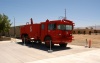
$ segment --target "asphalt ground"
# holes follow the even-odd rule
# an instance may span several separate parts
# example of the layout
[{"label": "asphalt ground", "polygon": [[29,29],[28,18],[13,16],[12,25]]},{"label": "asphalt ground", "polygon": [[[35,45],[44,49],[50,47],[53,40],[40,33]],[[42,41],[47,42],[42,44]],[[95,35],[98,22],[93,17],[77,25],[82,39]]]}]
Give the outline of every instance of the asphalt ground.
[{"label": "asphalt ground", "polygon": [[52,53],[48,52],[49,48],[46,48],[44,44],[40,44],[34,43],[24,45],[21,41],[22,40],[16,40],[12,41],[0,41],[0,63],[56,63],[54,62],[59,63],[83,63],[81,62],[86,63],[100,63],[100,49],[98,48],[86,48],[83,46],[71,45],[69,43],[67,47],[60,47],[59,45],[55,45],[52,49],[54,51],[50,52]]}]

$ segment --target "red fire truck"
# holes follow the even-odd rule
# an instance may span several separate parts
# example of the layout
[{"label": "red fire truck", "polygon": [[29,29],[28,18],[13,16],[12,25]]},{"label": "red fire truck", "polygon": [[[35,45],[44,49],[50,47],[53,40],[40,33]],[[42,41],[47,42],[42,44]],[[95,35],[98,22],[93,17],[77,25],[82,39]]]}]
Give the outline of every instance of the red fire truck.
[{"label": "red fire truck", "polygon": [[64,19],[60,20],[53,20],[51,21],[47,19],[45,22],[42,22],[38,24],[36,23],[37,24],[33,23],[33,21],[31,17],[31,21],[30,25],[28,21],[25,26],[24,24],[20,29],[22,41],[23,43],[25,41],[27,43],[32,41],[33,40],[35,42],[42,43],[43,41],[48,48],[50,45],[50,41],[53,47],[54,44],[58,44],[63,47],[66,47],[67,44],[71,42],[72,42],[72,37],[73,39],[72,32],[74,27],[74,23],[72,21]]}]

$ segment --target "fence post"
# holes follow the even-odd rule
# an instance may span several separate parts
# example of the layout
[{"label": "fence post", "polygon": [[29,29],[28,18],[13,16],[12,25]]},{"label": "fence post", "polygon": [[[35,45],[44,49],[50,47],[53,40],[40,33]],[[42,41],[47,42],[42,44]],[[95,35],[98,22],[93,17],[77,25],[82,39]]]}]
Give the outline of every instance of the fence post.
[{"label": "fence post", "polygon": [[86,38],[85,48],[86,47],[88,47],[88,43]]},{"label": "fence post", "polygon": [[91,48],[91,40],[89,40],[89,48]]}]

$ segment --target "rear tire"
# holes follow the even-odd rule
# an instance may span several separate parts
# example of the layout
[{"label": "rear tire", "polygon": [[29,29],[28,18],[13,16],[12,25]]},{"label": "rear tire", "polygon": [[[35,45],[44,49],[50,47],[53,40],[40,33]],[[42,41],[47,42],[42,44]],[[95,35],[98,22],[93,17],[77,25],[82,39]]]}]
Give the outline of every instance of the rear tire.
[{"label": "rear tire", "polygon": [[59,44],[61,48],[62,47],[66,47],[67,45],[67,43],[63,43],[65,44]]},{"label": "rear tire", "polygon": [[41,44],[42,44],[41,40],[39,38],[38,43]]},{"label": "rear tire", "polygon": [[31,43],[30,42],[28,35],[22,35],[22,42],[23,44],[25,39],[25,44],[29,43],[27,44]]},{"label": "rear tire", "polygon": [[24,38],[25,38],[23,34],[22,36],[22,43],[24,43]]}]

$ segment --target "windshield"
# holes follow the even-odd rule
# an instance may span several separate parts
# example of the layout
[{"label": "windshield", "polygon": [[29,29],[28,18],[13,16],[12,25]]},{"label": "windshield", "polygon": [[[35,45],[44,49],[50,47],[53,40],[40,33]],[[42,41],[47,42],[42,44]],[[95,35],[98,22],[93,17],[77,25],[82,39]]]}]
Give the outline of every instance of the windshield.
[{"label": "windshield", "polygon": [[59,24],[57,28],[60,30],[72,30],[72,25],[65,25],[61,24],[60,26]]}]

